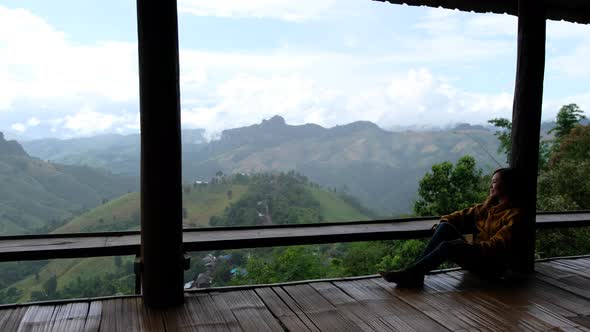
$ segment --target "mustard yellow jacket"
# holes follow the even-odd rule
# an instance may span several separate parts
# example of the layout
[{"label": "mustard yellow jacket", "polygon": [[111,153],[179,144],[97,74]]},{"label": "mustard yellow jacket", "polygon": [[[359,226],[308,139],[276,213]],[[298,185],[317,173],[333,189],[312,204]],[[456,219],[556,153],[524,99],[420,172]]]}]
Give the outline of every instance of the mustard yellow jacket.
[{"label": "mustard yellow jacket", "polygon": [[508,206],[498,205],[484,210],[482,203],[475,206],[446,215],[441,216],[441,222],[448,222],[464,233],[470,230],[474,230],[474,239],[473,244],[480,247],[484,256],[493,257],[501,259],[505,258],[512,253],[515,229],[521,223],[521,209]]}]

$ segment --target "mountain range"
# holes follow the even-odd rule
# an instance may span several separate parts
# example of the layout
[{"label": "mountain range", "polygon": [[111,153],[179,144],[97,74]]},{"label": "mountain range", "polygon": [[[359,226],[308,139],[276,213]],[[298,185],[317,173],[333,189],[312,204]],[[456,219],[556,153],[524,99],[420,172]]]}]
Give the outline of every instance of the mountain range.
[{"label": "mountain range", "polygon": [[[498,144],[494,131],[485,127],[462,124],[452,129],[395,132],[385,130],[370,122],[361,121],[326,129],[316,124],[290,125],[279,115],[257,124],[223,131],[217,140],[206,141],[203,129],[182,131],[183,143],[183,177],[185,182],[207,181],[220,171],[227,174],[294,170],[306,176],[312,181],[326,187],[348,192],[382,215],[397,215],[411,213],[412,202],[415,198],[419,180],[432,165],[444,161],[454,162],[465,154],[473,155],[484,170],[490,170],[504,164],[505,156],[497,152]],[[108,135],[64,140],[46,139],[21,142],[27,152],[42,159],[67,164],[101,167],[118,174],[139,176],[140,136],[136,135]]]}]

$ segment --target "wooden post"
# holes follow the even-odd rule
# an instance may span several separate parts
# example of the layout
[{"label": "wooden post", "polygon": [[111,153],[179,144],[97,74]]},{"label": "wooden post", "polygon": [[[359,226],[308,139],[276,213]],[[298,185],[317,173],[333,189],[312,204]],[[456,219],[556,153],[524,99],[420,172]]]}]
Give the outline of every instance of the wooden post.
[{"label": "wooden post", "polygon": [[155,0],[137,0],[137,7],[140,95],[141,131],[141,261],[142,287],[144,303],[153,307],[167,307],[183,303],[182,200],[181,162],[179,68],[177,6],[176,0],[159,1]]},{"label": "wooden post", "polygon": [[523,257],[518,258],[518,265],[525,272],[532,272],[534,268],[536,196],[538,165],[538,157],[542,104],[545,58],[546,16],[544,2],[535,0],[518,0],[518,42],[517,65],[512,124],[510,166],[520,169],[523,174],[523,184],[526,188],[523,192],[524,224],[522,237],[523,241],[522,246]]}]

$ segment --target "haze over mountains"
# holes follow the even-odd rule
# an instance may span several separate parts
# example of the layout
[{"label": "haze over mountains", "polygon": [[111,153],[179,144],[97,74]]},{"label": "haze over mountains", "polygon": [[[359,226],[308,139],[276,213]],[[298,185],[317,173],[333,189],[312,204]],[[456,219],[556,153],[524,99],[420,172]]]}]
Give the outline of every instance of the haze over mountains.
[{"label": "haze over mountains", "polygon": [[[499,167],[490,156],[502,163],[506,158],[497,153],[498,142],[492,131],[480,126],[460,125],[453,129],[443,130],[394,132],[383,130],[373,123],[361,121],[331,128],[324,128],[316,124],[288,125],[282,117],[276,116],[257,124],[223,131],[219,139],[211,141],[205,139],[203,130],[183,130],[183,174],[185,182],[206,181],[220,171],[227,174],[242,172],[247,173],[294,170],[323,186],[349,192],[366,205],[384,216],[410,213],[419,180],[432,165],[446,160],[453,162],[465,154],[473,155],[485,170]],[[88,165],[105,168],[115,173],[135,176],[139,175],[140,139],[137,135],[108,135],[64,140],[46,139],[23,142],[23,146],[30,154],[45,160],[78,165]]]}]

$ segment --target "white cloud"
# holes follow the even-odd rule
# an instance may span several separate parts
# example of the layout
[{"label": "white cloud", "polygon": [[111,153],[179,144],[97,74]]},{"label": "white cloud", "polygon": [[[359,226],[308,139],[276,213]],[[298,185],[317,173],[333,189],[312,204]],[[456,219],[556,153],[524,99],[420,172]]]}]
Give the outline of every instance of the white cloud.
[{"label": "white cloud", "polygon": [[39,125],[40,124],[40,120],[39,119],[35,117],[31,117],[27,122],[27,126],[31,127],[35,127]]},{"label": "white cloud", "polygon": [[558,55],[548,59],[546,71],[550,74],[555,73],[558,75],[564,75],[567,77],[575,79],[584,80],[590,77],[590,62],[587,60],[590,59],[590,44],[579,44],[567,53]]},{"label": "white cloud", "polygon": [[[514,66],[516,54],[516,20],[512,16],[471,14],[433,8],[415,24],[380,42],[387,46],[377,53],[370,47],[375,41],[359,31],[344,30],[334,41],[350,48],[347,53],[326,48],[319,50],[296,46],[262,51],[236,50],[232,51],[180,49],[180,77],[183,125],[190,127],[206,127],[212,134],[228,128],[252,124],[276,114],[284,116],[289,123],[300,124],[309,122],[330,126],[361,120],[374,121],[383,127],[420,124],[442,125],[457,121],[482,122],[494,116],[509,117],[512,104],[511,82],[494,84],[504,87],[494,92],[480,93],[481,86],[466,86],[466,82],[477,81],[472,77],[462,77],[466,66],[477,67],[477,72],[495,75],[493,66]],[[0,111],[14,111],[4,125],[23,131],[43,123],[36,129],[40,131],[47,125],[58,134],[81,135],[113,131],[129,132],[139,130],[138,103],[137,47],[135,43],[104,41],[77,43],[68,39],[68,35],[51,26],[42,18],[24,9],[10,9],[0,7]],[[230,17],[257,17],[300,22],[326,17],[342,7],[356,8],[352,0],[299,1],[243,0],[217,1],[179,0],[181,13]],[[548,55],[548,70],[583,80],[590,76],[590,46],[577,40],[590,40],[588,27],[558,22],[549,23],[548,36],[568,41],[570,47]],[[28,113],[19,118],[12,116],[22,101],[40,113]],[[455,75],[444,68],[461,68]],[[441,76],[443,72],[456,78],[452,81]],[[401,9],[387,4],[370,5]],[[60,114],[41,114],[43,109]],[[571,31],[578,39],[567,35]]]},{"label": "white cloud", "polygon": [[137,98],[137,45],[133,43],[106,41],[89,44],[79,44],[69,41],[64,33],[55,29],[40,17],[25,9],[11,9],[0,6],[0,92],[0,111],[10,109],[17,99],[37,100],[56,100],[69,101],[79,99],[104,98],[114,101],[129,101]]},{"label": "white cloud", "polygon": [[307,117],[314,117],[315,122],[321,124],[327,124],[325,116],[330,114],[327,107],[337,99],[337,94],[332,90],[320,87],[310,80],[295,76],[282,76],[260,77],[249,75],[238,75],[219,86],[212,97],[214,105],[207,107],[195,105],[183,107],[182,118],[183,124],[190,127],[206,128],[212,135],[224,129],[252,124],[266,118],[279,114],[285,117],[288,122],[298,124],[305,123]]},{"label": "white cloud", "polygon": [[221,85],[210,100],[211,106],[196,105],[184,108],[182,114],[183,124],[188,127],[207,128],[209,135],[213,137],[223,129],[249,125],[278,114],[284,117],[289,124],[315,123],[328,127],[360,120],[373,121],[386,128],[402,125],[406,126],[417,124],[436,126],[457,122],[485,123],[489,118],[501,116],[509,117],[511,113],[512,95],[506,92],[494,94],[468,93],[459,89],[424,67],[392,76],[386,84],[370,86],[352,91],[341,89],[329,89],[311,80],[295,76],[284,76],[262,77],[242,75],[237,76]]},{"label": "white cloud", "polygon": [[418,124],[436,126],[456,122],[484,123],[489,118],[500,116],[507,116],[511,114],[512,96],[506,92],[494,94],[473,93],[463,91],[441,78],[436,76],[429,70],[425,68],[413,69],[404,74],[394,75],[384,92],[385,98],[377,98],[377,104],[369,102],[372,109],[372,116],[385,126],[408,125]]},{"label": "white cloud", "polygon": [[27,130],[26,126],[21,123],[14,123],[16,124],[12,124],[11,127],[12,129],[20,133],[22,133]]},{"label": "white cloud", "polygon": [[[186,13],[201,16],[232,17],[239,18],[249,17],[258,18],[272,18],[286,21],[299,22],[309,20],[318,19],[346,5],[343,1],[331,0],[284,0],[280,1],[274,0],[224,0],[220,1],[202,0],[179,0],[178,6],[181,13]],[[348,4],[351,1],[344,1]]]},{"label": "white cloud", "polygon": [[129,132],[125,129],[139,129],[139,115],[126,113],[120,115],[116,115],[98,112],[88,107],[72,115],[68,115],[62,118],[52,120],[53,128],[63,131],[64,129],[70,132],[75,136],[83,135],[89,135],[112,131],[119,132]]}]

